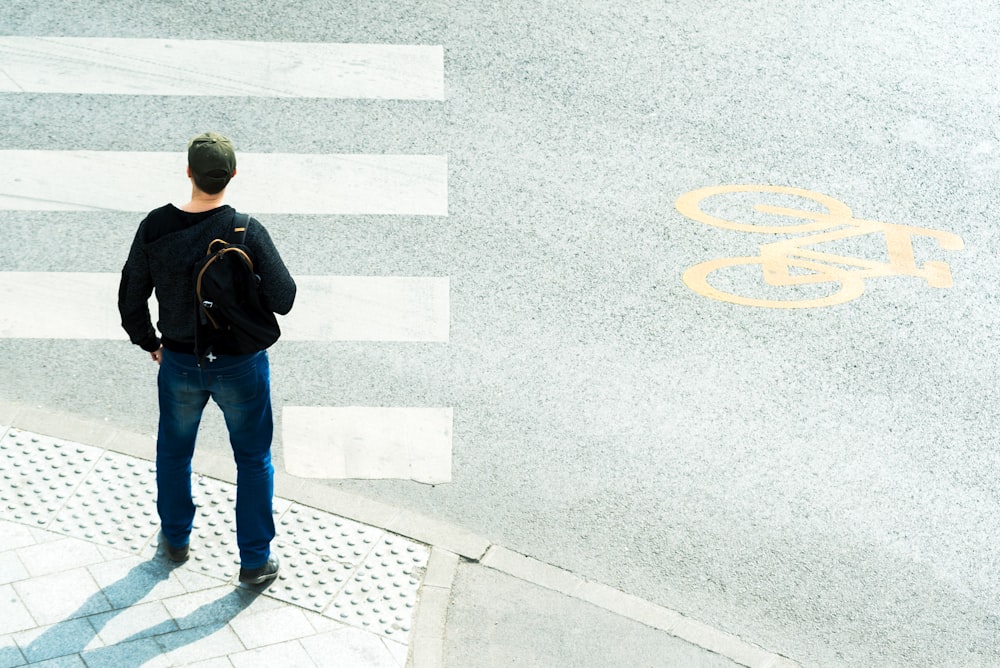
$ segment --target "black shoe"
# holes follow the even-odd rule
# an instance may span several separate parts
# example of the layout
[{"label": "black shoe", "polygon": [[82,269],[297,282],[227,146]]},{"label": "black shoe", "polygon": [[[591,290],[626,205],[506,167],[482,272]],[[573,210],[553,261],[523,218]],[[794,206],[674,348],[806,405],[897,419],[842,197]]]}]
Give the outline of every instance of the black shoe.
[{"label": "black shoe", "polygon": [[189,544],[182,547],[174,547],[163,537],[162,542],[168,557],[171,561],[181,563],[187,561],[189,557]]},{"label": "black shoe", "polygon": [[239,581],[246,584],[259,585],[267,583],[276,578],[279,570],[279,562],[277,557],[271,556],[263,566],[252,569],[240,568]]}]

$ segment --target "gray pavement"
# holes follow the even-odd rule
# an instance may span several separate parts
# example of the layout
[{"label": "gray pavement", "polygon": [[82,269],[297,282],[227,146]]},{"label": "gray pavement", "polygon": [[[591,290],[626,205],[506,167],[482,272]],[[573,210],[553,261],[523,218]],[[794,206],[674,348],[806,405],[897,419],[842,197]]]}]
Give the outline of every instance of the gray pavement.
[{"label": "gray pavement", "polygon": [[577,599],[495,570],[463,562],[456,573],[444,654],[444,666],[531,666],[541,668],[556,666],[620,666],[624,667],[695,666],[701,668],[727,668],[740,664],[646,625],[597,606],[583,604]]},{"label": "gray pavement", "polygon": [[[711,625],[812,666],[1000,666],[1000,517],[996,332],[998,230],[1000,5],[992,0],[948,4],[931,0],[598,2],[368,0],[281,2],[214,0],[186,7],[177,3],[8,0],[0,26],[8,34],[442,44],[446,60],[446,100],[440,103],[20,94],[0,94],[0,149],[170,151],[205,127],[230,130],[247,152],[448,154],[450,211],[447,218],[275,215],[265,221],[295,274],[449,276],[452,329],[448,344],[279,342],[272,354],[276,412],[284,406],[449,406],[455,408],[453,483],[431,487],[400,480],[336,480],[310,486],[286,479],[282,497],[392,530],[464,558],[482,559],[493,544]],[[924,239],[915,245],[917,260],[949,263],[954,287],[937,289],[910,275],[866,279],[864,296],[839,306],[794,310],[754,308],[707,299],[681,281],[688,267],[716,258],[756,255],[765,236],[703,226],[675,210],[676,197],[699,187],[746,183],[793,186],[836,197],[862,218],[946,231],[962,237],[966,249],[946,252]],[[155,427],[156,391],[149,361],[123,341],[0,339],[0,400],[148,435]],[[137,221],[129,212],[0,212],[2,271],[117,272]],[[212,417],[204,424],[199,471],[221,480],[228,465],[224,427]],[[760,273],[732,269],[720,287],[768,295]],[[880,235],[866,235],[841,253],[879,260],[887,251]],[[441,609],[445,587],[426,589]]]},{"label": "gray pavement", "polygon": [[[107,448],[0,425],[0,668],[28,665],[63,666],[344,666],[398,668],[405,666],[795,666],[793,662],[666,610],[490,544],[478,560],[462,559],[455,553],[280,496],[274,501],[278,534],[272,549],[283,561],[279,577],[270,587],[254,588],[239,584],[233,520],[234,486],[195,471],[194,493],[199,510],[193,533],[191,558],[183,564],[170,563],[158,545],[154,468],[149,460]],[[52,430],[116,442],[120,451],[144,439],[48,415]],[[436,536],[442,544],[472,546],[475,538],[440,526],[431,530],[417,517],[401,525],[412,533]],[[39,422],[39,414],[5,407],[25,422]]]}]

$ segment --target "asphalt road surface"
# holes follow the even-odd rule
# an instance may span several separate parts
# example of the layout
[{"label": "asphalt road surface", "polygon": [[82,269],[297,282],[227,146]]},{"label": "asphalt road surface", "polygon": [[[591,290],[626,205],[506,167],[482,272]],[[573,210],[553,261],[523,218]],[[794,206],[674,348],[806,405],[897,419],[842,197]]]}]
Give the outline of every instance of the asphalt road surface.
[{"label": "asphalt road surface", "polygon": [[[0,150],[179,151],[189,137],[208,128],[230,135],[245,152],[447,155],[448,216],[268,214],[263,219],[295,276],[438,276],[450,280],[450,332],[447,342],[281,341],[272,349],[275,406],[446,406],[454,409],[452,482],[433,486],[402,480],[331,480],[328,484],[415,509],[487,536],[499,544],[685,613],[808,665],[997,665],[1000,661],[997,388],[997,207],[1000,11],[996,3],[872,2],[473,3],[373,2],[125,2],[8,0],[0,12],[0,35],[443,45],[445,100],[425,101],[8,92],[0,94]],[[123,336],[118,340],[0,338],[0,400],[70,413],[150,434],[156,427],[154,368]],[[0,272],[119,272],[139,218],[121,210],[32,211],[0,209]],[[708,216],[765,226],[815,224],[807,231],[764,233],[707,225],[675,208],[676,199],[696,189],[743,184],[801,189],[843,203],[849,214],[785,193],[725,192],[703,203]],[[852,235],[819,237],[826,259],[773,243],[837,229]],[[715,265],[698,291],[685,282],[689,269],[715,259],[759,258]],[[218,418],[210,417],[200,447],[226,449]]]}]

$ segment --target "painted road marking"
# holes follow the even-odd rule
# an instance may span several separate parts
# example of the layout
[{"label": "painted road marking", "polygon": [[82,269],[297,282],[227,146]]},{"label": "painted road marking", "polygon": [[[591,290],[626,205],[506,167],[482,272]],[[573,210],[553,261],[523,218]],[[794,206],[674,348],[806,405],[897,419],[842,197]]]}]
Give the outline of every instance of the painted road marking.
[{"label": "painted road marking", "polygon": [[[444,100],[443,47],[415,46],[122,39],[0,37],[0,93],[342,98]],[[237,145],[239,171],[227,193],[246,211],[256,213],[448,216],[448,165],[445,155],[311,155],[245,153]],[[315,408],[285,407],[283,417],[290,473],[310,477],[396,477],[434,483],[451,480],[452,408]],[[0,209],[53,211],[112,210],[142,213],[163,203],[188,201],[185,153],[0,150]],[[297,303],[289,316],[280,318],[284,341],[329,341],[448,342],[450,325],[450,279],[427,277],[299,276]],[[116,306],[119,274],[0,272],[0,338],[125,340]],[[157,322],[156,299],[149,302],[153,323]]]},{"label": "painted road marking", "polygon": [[[865,289],[864,279],[885,276],[911,276],[924,279],[930,287],[951,288],[953,284],[949,265],[943,261],[929,260],[919,266],[912,241],[920,237],[930,237],[942,250],[962,250],[964,241],[955,234],[938,230],[859,219],[854,217],[849,207],[827,195],[797,188],[765,185],[729,185],[703,188],[683,194],[675,201],[678,211],[692,220],[727,229],[768,234],[806,234],[760,246],[760,256],[719,258],[694,265],[685,271],[682,280],[692,291],[707,297],[740,305],[775,308],[811,308],[841,304],[860,297]],[[831,293],[820,297],[773,299],[727,292],[712,285],[708,277],[722,269],[748,265],[760,265],[765,283],[770,286],[786,287],[829,284],[833,286]],[[714,216],[702,209],[702,203],[709,198],[744,193],[760,196],[765,194],[799,198],[808,202],[804,209],[760,204],[751,207],[754,211],[784,223],[775,225],[735,221]],[[884,236],[886,262],[835,254],[809,248],[868,235]]]},{"label": "painted road marking", "polygon": [[281,321],[286,340],[343,341],[448,342],[450,331],[450,280],[444,277],[326,276],[297,276],[296,281],[299,289],[294,309]]},{"label": "painted road marking", "polygon": [[[438,155],[391,155],[252,153],[237,153],[238,172],[226,192],[231,201],[239,201],[241,210],[256,213],[375,215],[447,215],[447,157]],[[171,201],[179,203],[190,199],[190,184],[186,176],[186,153],[163,152],[64,151],[2,150],[0,154],[0,209],[41,210],[113,210],[145,213],[154,206]]]},{"label": "painted road marking", "polygon": [[285,406],[282,411],[282,444],[286,470],[292,475],[308,478],[402,478],[430,484],[451,482],[453,413],[451,408],[423,407],[311,407]]},{"label": "painted road marking", "polygon": [[[296,278],[299,288],[295,306],[288,317],[279,317],[283,341],[375,341],[398,342],[448,342],[450,321],[449,279],[429,277],[300,276]],[[121,340],[126,338],[117,309],[117,294],[120,275],[114,273],[28,272],[0,272],[0,338],[50,339],[92,339]],[[156,323],[156,299],[150,301],[152,321]]]},{"label": "painted road marking", "polygon": [[244,41],[0,36],[0,92],[202,96],[236,96],[444,100],[443,46],[251,42]]}]

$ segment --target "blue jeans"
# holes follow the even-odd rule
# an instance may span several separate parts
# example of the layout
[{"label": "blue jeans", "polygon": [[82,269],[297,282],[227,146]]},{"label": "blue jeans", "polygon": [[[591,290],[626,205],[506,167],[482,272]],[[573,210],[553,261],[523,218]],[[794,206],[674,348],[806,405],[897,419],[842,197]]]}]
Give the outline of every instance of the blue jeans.
[{"label": "blue jeans", "polygon": [[236,528],[241,567],[256,568],[266,564],[275,530],[272,512],[273,470],[270,451],[273,432],[273,421],[270,394],[269,363],[266,351],[248,355],[218,357],[199,368],[196,356],[172,352],[164,349],[158,376],[160,414],[156,453],[157,506],[163,535],[173,547],[182,547],[188,544],[195,514],[191,487],[192,461],[197,433],[203,411],[210,397],[218,404],[224,415],[237,468]]}]

